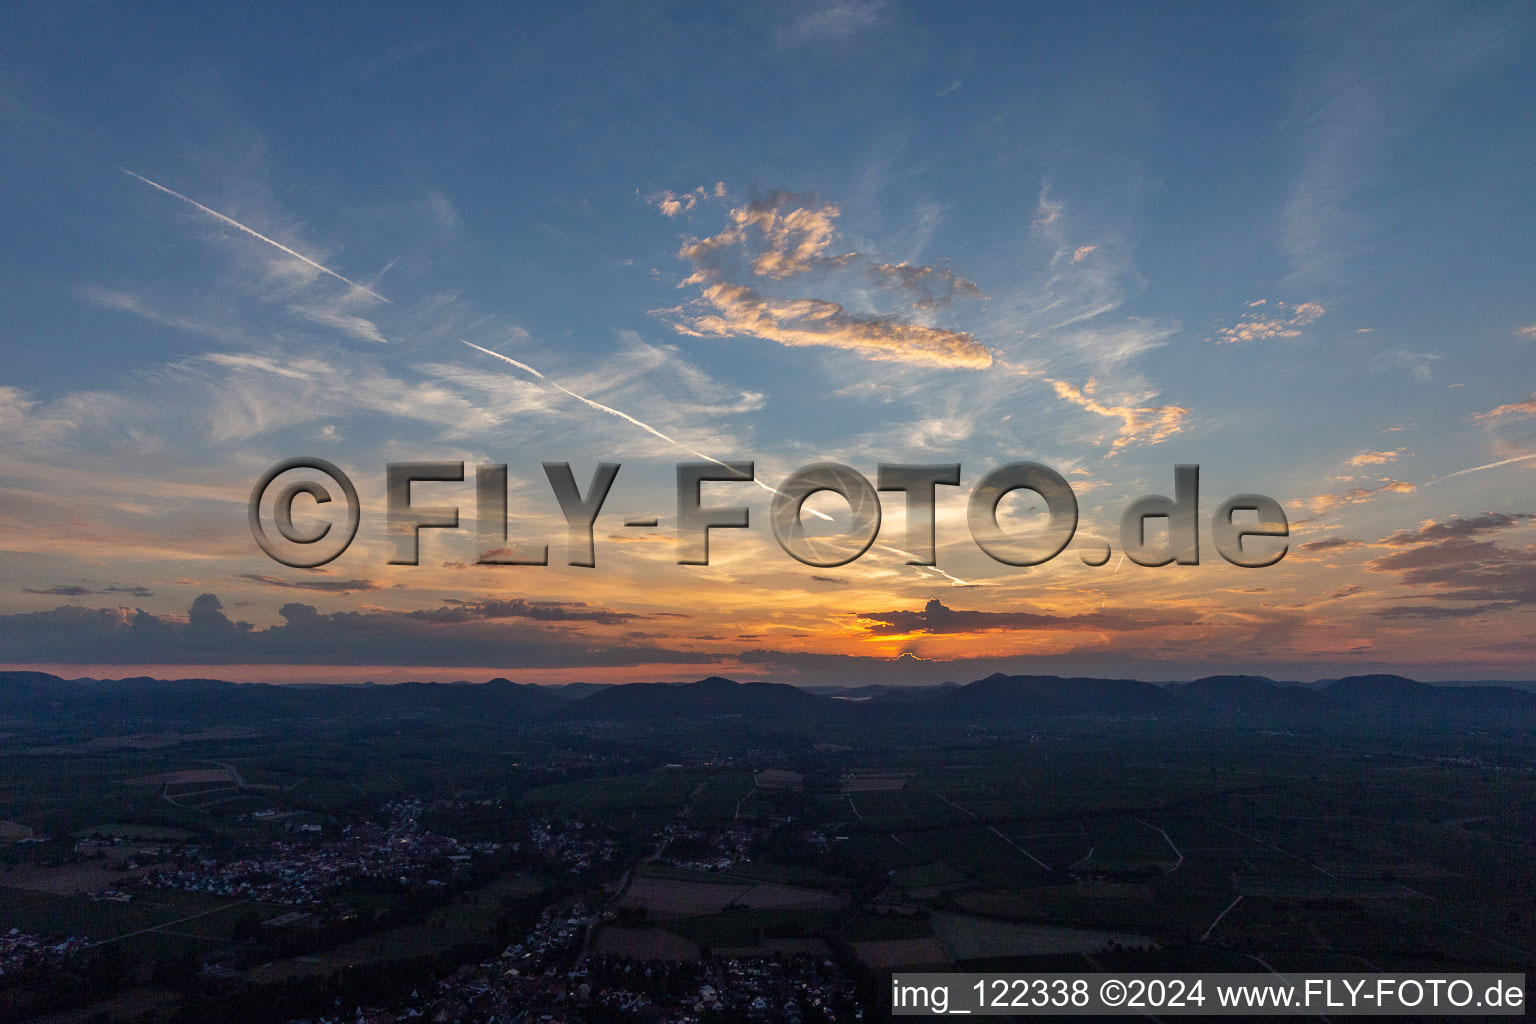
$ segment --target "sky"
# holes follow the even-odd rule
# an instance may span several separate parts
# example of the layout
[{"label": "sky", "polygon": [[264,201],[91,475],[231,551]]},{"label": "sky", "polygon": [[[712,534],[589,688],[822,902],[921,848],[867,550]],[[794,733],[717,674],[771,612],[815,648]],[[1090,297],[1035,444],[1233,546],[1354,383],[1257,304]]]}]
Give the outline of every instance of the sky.
[{"label": "sky", "polygon": [[[1003,672],[1183,679],[1233,671],[1307,680],[1383,670],[1425,679],[1530,679],[1536,652],[1536,9],[1528,4],[929,4],[797,1],[781,4],[569,4],[522,8],[377,4],[309,9],[20,4],[0,37],[0,344],[0,664],[82,676],[201,676],[274,681],[765,679],[799,683],[933,683]],[[903,494],[884,491],[879,538],[844,566],[801,565],[776,542],[768,510],[791,472],[826,461],[876,479],[878,464],[962,465],[960,485],[938,487],[936,566],[910,564]],[[357,538],[325,566],[293,569],[263,554],[247,521],[252,486],[273,464],[302,455],[336,464],[360,494]],[[982,552],[968,528],[968,500],[987,472],[1026,460],[1069,482],[1081,521],[1063,553],[1034,566],[1007,565]],[[1199,565],[1143,566],[1125,557],[1119,517],[1137,497],[1174,494],[1175,465],[1199,464]],[[459,507],[460,530],[421,530],[419,565],[396,565],[385,513],[387,464],[463,461],[466,481],[415,483],[414,504]],[[748,507],[750,526],[710,532],[710,565],[679,565],[677,464],[753,461],[756,481],[704,483],[704,505]],[[1243,569],[1218,555],[1210,524],[1223,499],[1248,492],[1274,498],[1290,528],[1280,562]],[[599,462],[621,465],[595,524],[593,567],[568,565],[567,530],[542,462],[567,462],[583,495]],[[508,467],[506,542],[476,509],[476,467]],[[1026,539],[1045,532],[1041,496],[1017,489],[999,503],[999,528]],[[806,501],[806,529],[835,546],[851,523],[848,503],[825,491]],[[330,504],[294,501],[297,528],[344,527],[339,490]],[[548,565],[485,565],[480,520],[504,558],[548,555]]]}]

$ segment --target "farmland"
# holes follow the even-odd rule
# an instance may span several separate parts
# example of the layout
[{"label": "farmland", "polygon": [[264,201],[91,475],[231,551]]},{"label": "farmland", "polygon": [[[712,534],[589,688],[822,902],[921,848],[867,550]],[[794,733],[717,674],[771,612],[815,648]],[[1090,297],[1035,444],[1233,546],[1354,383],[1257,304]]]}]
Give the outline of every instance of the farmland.
[{"label": "farmland", "polygon": [[[0,929],[82,942],[70,969],[92,973],[92,1014],[139,1006],[165,1018],[234,1004],[252,1021],[283,1021],[365,992],[406,994],[492,958],[520,973],[585,964],[654,963],[662,977],[692,978],[690,963],[835,964],[843,985],[869,985],[890,969],[1160,969],[1169,964],[1332,970],[1504,969],[1530,961],[1536,885],[1536,769],[1524,734],[1447,728],[1343,733],[1338,728],[1257,728],[1245,723],[1083,716],[1023,722],[863,728],[739,717],[630,724],[405,716],[374,721],[316,719],[296,728],[141,729],[112,744],[55,725],[0,749],[8,785],[0,794]],[[48,988],[24,1005],[76,1012],[87,988]]]}]

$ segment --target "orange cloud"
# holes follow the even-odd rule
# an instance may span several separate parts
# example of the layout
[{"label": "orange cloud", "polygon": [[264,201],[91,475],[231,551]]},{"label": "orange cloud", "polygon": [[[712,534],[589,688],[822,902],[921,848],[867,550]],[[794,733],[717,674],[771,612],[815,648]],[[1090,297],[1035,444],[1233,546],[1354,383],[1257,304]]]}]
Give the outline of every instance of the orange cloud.
[{"label": "orange cloud", "polygon": [[982,297],[977,285],[943,268],[871,261],[857,252],[831,253],[840,209],[813,194],[780,191],[731,210],[729,227],[715,235],[687,241],[678,254],[693,263],[693,271],[679,286],[698,286],[705,311],[665,310],[676,330],[695,337],[754,337],[793,347],[819,346],[860,352],[877,359],[958,368],[984,368],[992,364],[992,353],[968,332],[932,326],[887,314],[853,314],[837,301],[813,297],[779,297],[762,290],[772,283],[865,262],[867,272],[880,283],[915,294],[914,307],[928,311],[949,304],[955,294]]},{"label": "orange cloud", "polygon": [[1178,433],[1188,412],[1187,408],[1171,405],[1154,407],[1106,404],[1091,396],[1096,384],[1091,378],[1083,388],[1078,388],[1067,382],[1047,378],[1059,397],[1076,404],[1096,414],[1121,421],[1119,436],[1112,444],[1112,449],[1118,449],[1137,441],[1152,444],[1158,443]]},{"label": "orange cloud", "polygon": [[[1308,301],[1293,306],[1283,302],[1274,303],[1275,314],[1270,315],[1260,312],[1245,313],[1236,324],[1217,330],[1214,340],[1222,343],[1234,343],[1298,337],[1302,333],[1301,329],[1325,315],[1326,310],[1320,303]],[[1266,305],[1268,301],[1261,299],[1246,304],[1251,308]]]},{"label": "orange cloud", "polygon": [[723,182],[717,182],[712,190],[702,186],[681,194],[668,190],[654,196],[648,197],[648,201],[655,205],[665,216],[674,217],[681,213],[690,212],[701,202],[711,197],[718,198],[725,196],[725,187]]},{"label": "orange cloud", "polygon": [[925,326],[889,317],[870,317],[848,314],[840,303],[817,299],[771,299],[747,286],[721,282],[705,288],[701,296],[717,313],[682,318],[673,324],[679,331],[695,336],[752,336],[793,347],[822,346],[862,352],[878,359],[952,367],[985,368],[992,364],[992,353],[966,332]]},{"label": "orange cloud", "polygon": [[1536,416],[1536,392],[1530,398],[1520,401],[1501,405],[1488,412],[1476,415],[1474,419],[1480,421],[1492,420],[1506,416],[1524,417],[1529,416]]},{"label": "orange cloud", "polygon": [[1306,504],[1315,514],[1324,514],[1338,508],[1365,502],[1382,493],[1411,493],[1417,490],[1417,486],[1411,483],[1395,480],[1385,480],[1379,486],[1368,488],[1360,487],[1339,493],[1318,495]]},{"label": "orange cloud", "polygon": [[1404,449],[1386,451],[1364,451],[1354,456],[1346,464],[1356,467],[1371,465],[1384,464],[1395,460],[1403,454]]}]

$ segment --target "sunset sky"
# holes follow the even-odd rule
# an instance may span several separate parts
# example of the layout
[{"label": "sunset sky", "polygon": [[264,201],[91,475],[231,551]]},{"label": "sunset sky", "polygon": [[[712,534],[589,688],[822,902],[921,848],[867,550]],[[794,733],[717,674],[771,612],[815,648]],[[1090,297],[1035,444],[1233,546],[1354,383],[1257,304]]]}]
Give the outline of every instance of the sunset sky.
[{"label": "sunset sky", "polygon": [[[1536,641],[1536,6],[1368,4],[791,4],[562,5],[518,11],[375,4],[332,11],[27,4],[9,12],[0,39],[0,332],[0,664],[76,676],[207,675],[244,680],[513,679],[530,682],[695,678],[711,674],[806,683],[965,681],[999,671],[1181,679],[1234,670],[1302,680],[1383,669],[1426,679],[1532,678]],[[768,525],[770,489],[798,466],[842,462],[875,479],[877,463],[961,463],[962,486],[939,488],[937,567],[907,565],[903,497],[887,492],[880,539],[851,565],[812,569],[781,551]],[[339,464],[362,493],[361,530],[346,553],[318,570],[289,569],[261,553],[247,524],[247,495],[269,465],[304,454]],[[986,471],[1021,459],[1044,463],[1071,481],[1082,512],[1077,539],[1054,561],[1028,569],[994,562],[970,539],[965,501]],[[1201,465],[1201,565],[1146,568],[1122,558],[1118,518],[1135,497],[1173,493],[1175,464]],[[675,463],[753,459],[762,484],[707,484],[706,504],[751,506],[751,528],[712,533],[710,566],[677,565]],[[416,485],[416,503],[460,506],[463,529],[423,531],[420,566],[391,565],[384,511],[386,463],[463,459],[469,480]],[[1279,500],[1292,524],[1288,555],[1267,569],[1229,566],[1211,544],[1210,515],[1241,491]],[[566,565],[566,529],[540,462],[569,461],[583,490],[600,460],[623,464],[597,524],[595,568]],[[474,466],[509,466],[511,541],[550,548],[549,566],[476,566]],[[1040,500],[1021,490],[1001,506],[1006,530],[1038,529]],[[1085,537],[1113,546],[1101,568],[1078,557]],[[846,522],[846,505],[825,494],[808,505]]]}]

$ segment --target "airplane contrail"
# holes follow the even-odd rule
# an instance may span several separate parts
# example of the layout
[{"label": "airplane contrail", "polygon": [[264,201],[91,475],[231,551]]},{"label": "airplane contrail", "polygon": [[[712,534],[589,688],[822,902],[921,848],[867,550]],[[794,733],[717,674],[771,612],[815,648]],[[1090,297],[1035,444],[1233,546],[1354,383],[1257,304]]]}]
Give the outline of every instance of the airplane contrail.
[{"label": "airplane contrail", "polygon": [[509,364],[531,375],[563,393],[595,409],[620,418],[673,445],[693,455],[727,468],[726,462],[695,449],[628,414],[574,392],[530,366],[505,355],[464,340],[458,339],[465,345]]},{"label": "airplane contrail", "polygon": [[1531,459],[1536,459],[1536,452],[1492,463],[1460,470],[1426,482],[1423,486],[1431,486],[1452,478],[1466,474],[1494,468]]},{"label": "airplane contrail", "polygon": [[[921,574],[925,569],[937,573],[950,581],[953,586],[980,586],[984,584],[973,583],[957,577],[935,565],[914,566]],[[881,544],[881,549],[891,553],[908,555],[908,553]]]},{"label": "airplane contrail", "polygon": [[181,200],[224,223],[248,234],[268,244],[318,270],[385,303],[390,301],[368,287],[353,281],[310,258],[255,230],[176,191],[125,168],[119,168],[126,174],[164,193]]},{"label": "airplane contrail", "polygon": [[[590,407],[622,419],[666,442],[701,459],[729,468],[728,463],[692,447],[629,414],[579,394],[553,380],[529,365],[461,338],[460,342],[471,348],[516,367],[570,397]],[[917,567],[931,569],[948,579],[955,585],[967,586],[974,585],[934,566]],[[780,495],[784,493],[770,485],[754,478],[751,482],[771,494]],[[912,554],[887,545],[879,545],[882,550],[909,558]],[[834,517],[814,509],[804,509],[810,514],[826,521],[833,521]]]}]

